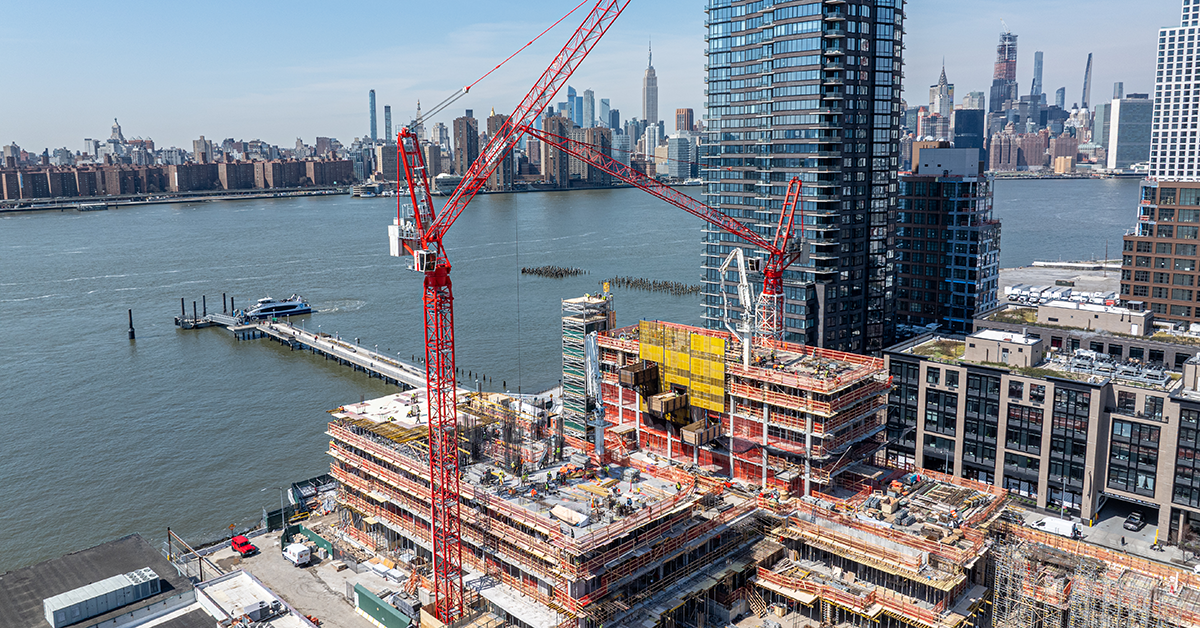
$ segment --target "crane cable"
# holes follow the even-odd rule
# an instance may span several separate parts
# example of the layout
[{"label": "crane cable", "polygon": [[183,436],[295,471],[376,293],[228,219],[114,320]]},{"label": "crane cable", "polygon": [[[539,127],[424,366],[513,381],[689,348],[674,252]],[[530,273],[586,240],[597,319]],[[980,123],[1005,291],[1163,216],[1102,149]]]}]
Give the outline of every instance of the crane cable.
[{"label": "crane cable", "polygon": [[590,0],[582,0],[579,4],[519,49],[472,83],[458,90],[436,105],[429,112],[425,113],[414,121],[414,126],[421,124],[425,119],[430,118],[443,110],[468,93],[470,89],[494,72],[518,54],[523,51],[589,1]]}]

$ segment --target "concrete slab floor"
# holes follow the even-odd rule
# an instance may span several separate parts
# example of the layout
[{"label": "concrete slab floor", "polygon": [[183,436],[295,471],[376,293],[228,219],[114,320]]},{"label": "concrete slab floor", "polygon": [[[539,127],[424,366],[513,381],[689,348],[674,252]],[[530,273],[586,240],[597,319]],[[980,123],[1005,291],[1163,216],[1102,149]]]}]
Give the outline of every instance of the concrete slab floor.
[{"label": "concrete slab floor", "polygon": [[209,556],[219,567],[227,571],[242,569],[252,574],[278,595],[303,614],[315,616],[327,626],[354,628],[371,628],[371,623],[354,611],[352,599],[346,597],[348,586],[352,589],[354,583],[359,583],[375,594],[384,589],[397,590],[400,585],[388,582],[374,573],[357,574],[348,569],[339,572],[334,568],[332,559],[327,559],[305,568],[298,568],[283,558],[278,531],[251,539],[261,551],[256,555],[244,559],[227,547]]}]

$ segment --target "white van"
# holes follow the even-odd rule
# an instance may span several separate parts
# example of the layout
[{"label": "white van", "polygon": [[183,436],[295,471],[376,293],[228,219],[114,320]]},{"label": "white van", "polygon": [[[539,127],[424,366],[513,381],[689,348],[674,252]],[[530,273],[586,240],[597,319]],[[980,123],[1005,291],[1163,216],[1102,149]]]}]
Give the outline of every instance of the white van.
[{"label": "white van", "polygon": [[294,543],[287,546],[283,551],[283,557],[298,567],[303,567],[308,565],[311,561],[311,552],[309,547],[301,543]]},{"label": "white van", "polygon": [[1061,518],[1047,517],[1033,524],[1034,528],[1042,530],[1046,532],[1074,539],[1079,538],[1081,535],[1078,524]]}]

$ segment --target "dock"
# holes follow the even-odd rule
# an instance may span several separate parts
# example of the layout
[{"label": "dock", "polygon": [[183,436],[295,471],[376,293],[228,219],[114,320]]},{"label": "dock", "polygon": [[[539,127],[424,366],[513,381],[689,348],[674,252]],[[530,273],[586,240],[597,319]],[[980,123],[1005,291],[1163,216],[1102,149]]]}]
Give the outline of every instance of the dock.
[{"label": "dock", "polygon": [[[289,323],[276,320],[257,320],[215,312],[197,316],[194,312],[192,318],[185,315],[175,317],[175,325],[183,329],[199,329],[211,327],[225,327],[239,340],[269,339],[288,346],[293,350],[307,351],[347,366],[405,390],[426,388],[425,367],[406,363],[394,357],[378,353],[365,347],[325,333],[315,333]],[[460,393],[470,391],[460,387]]]}]

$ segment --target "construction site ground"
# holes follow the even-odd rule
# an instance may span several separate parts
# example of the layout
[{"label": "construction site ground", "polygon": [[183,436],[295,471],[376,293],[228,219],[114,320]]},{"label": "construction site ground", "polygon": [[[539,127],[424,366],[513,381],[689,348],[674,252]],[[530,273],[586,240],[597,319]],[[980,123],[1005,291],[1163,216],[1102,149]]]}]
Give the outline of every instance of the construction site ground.
[{"label": "construction site ground", "polygon": [[347,598],[346,593],[356,582],[376,594],[383,589],[396,590],[400,585],[388,582],[372,572],[356,573],[348,568],[338,572],[332,559],[321,560],[314,556],[314,566],[298,568],[283,558],[278,531],[255,537],[252,541],[261,551],[255,555],[244,559],[227,547],[209,557],[226,572],[242,569],[252,574],[276,594],[302,613],[315,616],[322,621],[323,625],[350,628],[371,628],[372,624],[355,612],[352,599]]},{"label": "construction site ground", "polygon": [[762,628],[765,622],[771,622],[779,624],[783,628],[818,628],[819,623],[797,612],[789,612],[782,616],[778,616],[773,612],[768,613],[764,618],[752,613],[734,624],[737,628]]},{"label": "construction site ground", "polygon": [[[1111,499],[1101,511],[1095,526],[1088,526],[1086,522],[1080,523],[1080,530],[1084,541],[1113,550],[1178,567],[1190,568],[1198,562],[1195,554],[1175,546],[1167,546],[1161,551],[1151,549],[1158,527],[1148,523],[1140,530],[1136,532],[1124,529],[1123,525],[1126,517],[1136,506]],[[1060,517],[1060,513],[1052,511],[1025,509],[1018,510],[1016,504],[1010,504],[1010,509],[1016,510],[1024,517],[1026,524],[1031,526],[1045,517]]]}]

